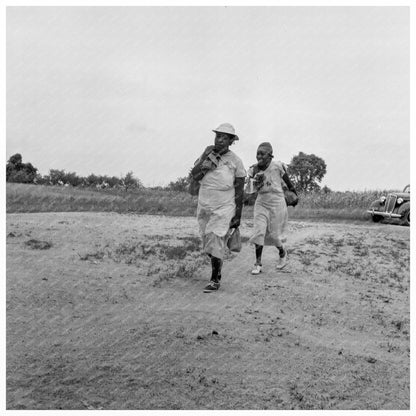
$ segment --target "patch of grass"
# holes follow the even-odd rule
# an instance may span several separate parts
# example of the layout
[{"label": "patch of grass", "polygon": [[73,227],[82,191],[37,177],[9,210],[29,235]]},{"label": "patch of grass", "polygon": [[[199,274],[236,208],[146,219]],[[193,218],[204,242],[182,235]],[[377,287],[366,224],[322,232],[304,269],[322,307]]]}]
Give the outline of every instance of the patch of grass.
[{"label": "patch of grass", "polygon": [[134,264],[138,265],[140,262],[140,260],[147,259],[152,256],[158,256],[158,247],[160,247],[160,243],[152,244],[144,243],[136,241],[128,241],[118,244],[114,249],[108,248],[108,257],[114,261],[119,262],[123,261],[127,264]]},{"label": "patch of grass", "polygon": [[160,242],[161,238],[155,238],[156,242],[144,242],[136,240],[126,241],[118,244],[113,247],[107,245],[92,252],[81,255],[79,254],[81,260],[101,260],[106,256],[117,263],[122,262],[140,267],[144,265],[147,266],[147,275],[150,276],[156,275],[157,277],[153,284],[157,286],[163,281],[178,277],[181,278],[188,278],[192,277],[195,271],[208,261],[205,255],[201,255],[201,243],[199,238],[195,236],[188,236],[186,237],[179,237],[169,242],[169,244]]},{"label": "patch of grass", "polygon": [[170,280],[175,278],[188,279],[193,278],[195,272],[199,269],[204,265],[208,263],[207,257],[203,255],[194,255],[192,256],[186,256],[183,260],[179,261],[171,261],[166,263],[161,267],[157,270],[158,274],[157,278],[153,282],[153,286],[157,287],[161,286],[162,282]]},{"label": "patch of grass", "polygon": [[311,245],[318,246],[320,244],[320,240],[319,240],[315,238],[309,237],[310,238],[306,238],[305,241],[306,244]]},{"label": "patch of grass", "polygon": [[354,255],[360,257],[367,257],[369,254],[369,249],[367,245],[363,245],[362,242],[357,242],[353,249],[353,251]]},{"label": "patch of grass", "polygon": [[397,331],[401,332],[404,326],[404,321],[402,320],[394,320],[390,322],[392,323],[391,324],[395,327]]},{"label": "patch of grass", "polygon": [[188,252],[187,247],[183,246],[170,246],[164,245],[161,249],[161,254],[163,254],[164,258],[169,260],[178,259],[184,259],[187,255]]},{"label": "patch of grass", "polygon": [[309,250],[305,251],[300,251],[297,253],[299,257],[300,263],[304,265],[305,266],[310,266],[315,258],[316,258],[316,254],[313,252]]},{"label": "patch of grass", "polygon": [[104,251],[98,251],[94,253],[88,253],[82,254],[82,255],[78,253],[80,260],[84,261],[91,260],[101,260],[103,259],[105,254]]},{"label": "patch of grass", "polygon": [[335,272],[341,273],[352,277],[356,279],[361,279],[361,281],[363,277],[362,272],[362,268],[357,264],[353,261],[349,260],[345,261],[335,260],[330,260],[326,269],[327,271],[332,273]]},{"label": "patch of grass", "polygon": [[396,282],[402,282],[404,277],[403,274],[399,274],[398,272],[394,270],[390,270],[388,273],[388,278]]},{"label": "patch of grass", "polygon": [[145,238],[149,240],[154,240],[159,241],[164,240],[169,238],[168,236],[164,235],[144,235]]},{"label": "patch of grass", "polygon": [[31,239],[25,242],[26,247],[27,246],[31,248],[31,249],[42,250],[50,249],[52,247],[52,243],[51,243],[47,241],[43,241],[35,239]]}]

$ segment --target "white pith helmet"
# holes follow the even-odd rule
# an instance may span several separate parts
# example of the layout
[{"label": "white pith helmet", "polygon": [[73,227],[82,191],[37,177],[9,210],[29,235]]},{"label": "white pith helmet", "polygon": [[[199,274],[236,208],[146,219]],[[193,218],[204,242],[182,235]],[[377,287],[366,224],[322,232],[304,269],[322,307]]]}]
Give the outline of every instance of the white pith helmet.
[{"label": "white pith helmet", "polygon": [[235,130],[233,126],[231,124],[227,123],[222,123],[224,124],[221,124],[215,129],[212,131],[215,132],[226,133],[234,136],[234,140],[239,140],[239,137],[235,134]]}]

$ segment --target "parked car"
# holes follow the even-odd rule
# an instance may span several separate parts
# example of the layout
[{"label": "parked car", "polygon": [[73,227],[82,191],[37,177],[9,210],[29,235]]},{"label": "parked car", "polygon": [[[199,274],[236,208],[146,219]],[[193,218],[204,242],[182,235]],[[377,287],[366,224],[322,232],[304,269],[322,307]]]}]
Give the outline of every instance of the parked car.
[{"label": "parked car", "polygon": [[367,212],[370,214],[373,221],[378,222],[384,218],[393,219],[398,219],[402,225],[410,226],[410,185],[407,185],[402,192],[398,192],[390,193],[386,196],[382,196],[376,201],[372,202]]}]

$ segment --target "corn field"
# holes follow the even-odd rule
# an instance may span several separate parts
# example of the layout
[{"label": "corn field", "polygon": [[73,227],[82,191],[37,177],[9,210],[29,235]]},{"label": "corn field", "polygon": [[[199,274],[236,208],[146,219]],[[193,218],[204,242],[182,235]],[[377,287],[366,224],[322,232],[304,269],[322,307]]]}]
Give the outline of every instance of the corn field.
[{"label": "corn field", "polygon": [[[74,187],[65,187],[10,183],[6,183],[6,207],[7,213],[37,212],[110,212],[144,214],[153,214],[177,216],[192,216],[196,214],[197,198],[185,192],[179,192],[157,189],[148,189],[144,188],[127,191],[112,189],[93,190]],[[391,191],[336,192],[326,193],[322,192],[300,194],[300,202],[295,208],[289,207],[289,219],[342,220],[368,220],[366,210],[372,201]],[[243,210],[243,218],[251,218],[253,214],[253,206],[245,206]]]}]

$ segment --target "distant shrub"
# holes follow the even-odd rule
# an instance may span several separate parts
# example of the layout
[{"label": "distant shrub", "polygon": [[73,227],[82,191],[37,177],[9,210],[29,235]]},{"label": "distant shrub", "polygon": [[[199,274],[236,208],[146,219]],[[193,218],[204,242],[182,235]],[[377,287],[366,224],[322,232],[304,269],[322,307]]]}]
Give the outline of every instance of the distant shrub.
[{"label": "distant shrub", "polygon": [[21,154],[17,153],[10,157],[6,165],[6,182],[25,183],[33,183],[37,175],[37,169],[30,163],[23,163]]}]

